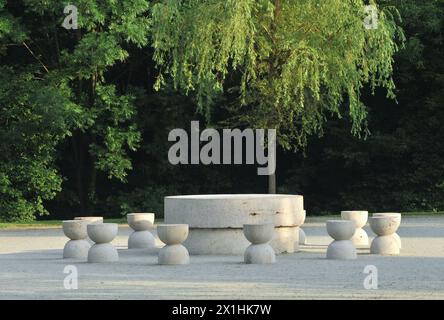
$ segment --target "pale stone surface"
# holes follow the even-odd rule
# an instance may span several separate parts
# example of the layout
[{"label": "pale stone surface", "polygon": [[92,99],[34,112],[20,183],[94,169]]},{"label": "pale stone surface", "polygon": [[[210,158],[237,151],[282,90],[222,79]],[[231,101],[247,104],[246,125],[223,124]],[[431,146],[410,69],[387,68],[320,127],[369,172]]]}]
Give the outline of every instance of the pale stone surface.
[{"label": "pale stone surface", "polygon": [[395,237],[392,236],[394,235],[386,235],[384,236],[379,236],[373,239],[372,243],[371,244],[370,251],[372,254],[389,255],[399,255],[400,253],[400,247],[398,242]]},{"label": "pale stone surface", "polygon": [[117,235],[118,231],[118,224],[114,223],[104,223],[100,224],[88,224],[87,227],[87,232],[90,239],[96,243],[108,243],[112,241]]},{"label": "pale stone surface", "polygon": [[91,245],[85,240],[87,237],[87,222],[80,220],[65,220],[62,224],[63,232],[70,240],[65,244],[63,252],[63,258],[86,259],[89,249]]},{"label": "pale stone surface", "polygon": [[[81,217],[75,217],[74,220],[81,220],[87,222],[88,224],[95,223],[103,223],[103,217],[97,216],[85,216]],[[91,245],[95,244],[94,243],[88,236],[87,239],[87,240],[90,244]]]},{"label": "pale stone surface", "polygon": [[188,251],[183,245],[179,244],[175,244],[171,245],[167,245],[160,250],[158,256],[158,264],[165,265],[184,265],[190,263],[190,259]]},{"label": "pale stone surface", "polygon": [[276,261],[275,253],[272,247],[267,243],[263,244],[252,244],[248,246],[244,254],[244,262],[247,264],[268,264],[275,263]]},{"label": "pale stone surface", "polygon": [[354,234],[351,240],[355,246],[369,246],[369,239],[367,233],[362,229],[366,224],[368,220],[368,211],[341,211],[341,218],[344,220],[350,220],[354,221],[356,225],[356,229]]},{"label": "pale stone surface", "polygon": [[270,223],[266,224],[246,224],[243,226],[243,230],[244,234],[248,241],[252,243],[253,244],[259,244],[268,243],[273,238],[274,232],[274,225]]},{"label": "pale stone surface", "polygon": [[188,250],[181,243],[188,237],[189,231],[189,226],[186,224],[163,224],[157,226],[157,233],[161,241],[167,245],[160,249],[158,256],[158,263],[164,265],[182,265],[189,264],[190,260]]},{"label": "pale stone surface", "polygon": [[188,237],[189,231],[189,226],[186,224],[162,224],[157,226],[157,233],[161,241],[167,245],[171,245],[180,244]]},{"label": "pale stone surface", "polygon": [[326,224],[328,233],[335,241],[331,242],[327,249],[327,259],[351,260],[357,258],[356,249],[351,239],[355,231],[356,222],[350,220],[328,220]]},{"label": "pale stone surface", "polygon": [[297,241],[299,245],[305,245],[307,243],[306,239],[306,235],[303,229],[301,228],[299,228],[299,241]]},{"label": "pale stone surface", "polygon": [[128,249],[139,249],[150,248],[154,247],[155,243],[155,239],[149,230],[153,228],[154,221],[155,217],[155,213],[131,213],[127,215],[127,220],[128,224],[134,231],[128,239]]},{"label": "pale stone surface", "polygon": [[399,226],[399,222],[398,218],[390,216],[374,216],[369,219],[369,221],[370,225],[373,232],[379,236],[391,235],[396,232]]},{"label": "pale stone surface", "polygon": [[117,236],[118,230],[118,225],[114,223],[95,223],[87,225],[87,230],[89,238],[96,243],[89,249],[88,256],[88,262],[92,263],[96,263],[113,262],[118,261],[118,253],[116,249],[110,242]]},{"label": "pale stone surface", "polygon": [[274,231],[274,235],[270,243],[270,244],[273,249],[277,254],[288,253],[293,253],[299,251],[299,243],[298,245],[299,236],[298,227],[275,227]]},{"label": "pale stone surface", "polygon": [[356,259],[357,257],[356,249],[351,240],[335,240],[328,246],[327,253],[327,259],[332,259],[349,260]]},{"label": "pale stone surface", "polygon": [[272,223],[278,227],[271,244],[276,253],[286,252],[291,253],[295,251],[295,242],[299,236],[294,234],[297,226],[302,223],[305,218],[303,210],[303,197],[298,195],[243,194],[225,195],[208,195],[174,196],[165,198],[165,223],[185,223],[190,225],[190,233],[188,238],[184,243],[191,254],[242,254],[248,245],[248,241],[244,239],[242,228],[244,224],[261,223]]},{"label": "pale stone surface", "polygon": [[86,216],[84,217],[75,217],[74,220],[83,220],[88,222],[89,223],[103,223],[103,217],[95,216]]},{"label": "pale stone surface", "polygon": [[64,233],[69,239],[74,240],[79,240],[86,239],[87,237],[87,224],[85,221],[77,220],[66,220],[62,222],[63,231]]},{"label": "pale stone surface", "polygon": [[395,233],[391,236],[393,236],[398,244],[398,245],[401,250],[402,246],[402,242],[400,236],[399,237],[398,233]]},{"label": "pale stone surface", "polygon": [[[369,248],[359,249],[357,260],[323,260],[327,246],[332,240],[328,235],[325,227],[326,217],[307,217],[304,228],[310,242],[297,254],[286,254],[278,256],[275,264],[269,265],[243,264],[243,255],[208,255],[192,256],[192,264],[169,268],[157,265],[157,252],[148,250],[126,250],[128,237],[133,230],[126,226],[119,227],[119,234],[113,242],[119,253],[119,263],[94,264],[71,262],[61,259],[63,247],[67,240],[61,228],[55,227],[44,229],[10,230],[0,229],[0,299],[30,299],[94,299],[156,299],[253,299],[271,300],[276,299],[412,299],[444,299],[444,274],[443,270],[444,252],[444,216],[436,214],[429,216],[402,217],[402,224],[398,231],[403,241],[402,257],[374,255],[369,254]],[[79,290],[64,290],[63,281],[67,274],[63,274],[63,268],[68,264],[76,264],[79,272]],[[379,290],[365,290],[362,284],[366,276],[363,272],[365,265],[377,265],[379,276]],[[370,226],[365,226],[366,231],[371,234]],[[163,245],[155,235],[159,246]]]},{"label": "pale stone surface", "polygon": [[[400,213],[394,212],[382,212],[378,213],[374,213],[373,216],[376,217],[393,217],[397,220],[399,225],[401,225],[401,220],[402,218]],[[393,236],[398,244],[400,250],[402,247],[401,237],[395,232],[393,235]],[[399,226],[398,227],[399,229]]]},{"label": "pale stone surface", "polygon": [[401,221],[401,215],[394,213],[386,213],[382,214],[376,214],[371,217],[369,221],[372,231],[378,236],[373,239],[370,249],[371,254],[390,255],[399,255],[401,247],[401,239],[396,233]]},{"label": "pale stone surface", "polygon": [[87,259],[88,255],[88,252],[91,247],[90,243],[86,240],[69,240],[65,245],[63,251],[63,258],[82,259]]},{"label": "pale stone surface", "polygon": [[389,216],[390,217],[394,217],[396,220],[398,224],[398,228],[401,222],[402,217],[401,213],[390,212],[386,212],[384,213],[375,213],[371,216],[375,217],[380,216],[385,217]]},{"label": "pale stone surface", "polygon": [[243,194],[231,194],[225,195],[221,194],[219,195],[201,195],[175,196],[165,197],[165,223],[182,223],[189,224],[190,228],[242,228],[244,224],[259,223],[273,223],[277,226],[298,226],[298,222],[303,214],[303,197],[298,195]]},{"label": "pale stone surface", "polygon": [[366,224],[368,220],[368,211],[341,211],[341,218],[344,220],[351,220],[355,222],[356,226],[356,228],[363,228]]},{"label": "pale stone surface", "polygon": [[138,231],[144,231],[152,229],[154,224],[155,214],[153,213],[130,213],[128,214],[127,215],[127,220],[128,224],[133,230]]},{"label": "pale stone surface", "polygon": [[[183,243],[191,255],[242,255],[249,244],[248,240],[245,237],[242,229],[234,228],[236,229],[195,229],[191,228],[188,237]],[[298,227],[276,227],[275,229],[274,236],[270,244],[277,254],[286,253],[293,253],[298,249],[297,245]]]},{"label": "pale stone surface", "polygon": [[128,241],[128,249],[138,249],[153,248],[155,245],[155,239],[153,235],[152,235],[150,231],[135,231],[129,236]]},{"label": "pale stone surface", "polygon": [[304,231],[300,226],[301,226],[304,224],[306,217],[306,210],[303,210],[303,214],[301,215],[300,216],[300,220],[297,221],[297,225],[299,226],[297,233],[297,238],[295,241],[295,251],[298,251],[299,245],[305,245],[306,243],[306,235]]},{"label": "pale stone surface", "polygon": [[369,238],[367,233],[364,229],[360,228],[357,228],[354,234],[351,239],[352,241],[355,246],[364,247],[368,247],[369,245]]},{"label": "pale stone surface", "polygon": [[[390,216],[395,218],[398,224],[398,229],[401,223],[402,217],[400,213],[396,213],[388,212],[386,213],[374,213],[373,216]],[[402,242],[400,236],[395,232],[393,235],[398,244],[400,249],[402,248]]]},{"label": "pale stone surface", "polygon": [[328,220],[326,224],[327,231],[328,233],[333,239],[338,240],[350,240],[353,235],[355,231],[355,222],[350,220]]},{"label": "pale stone surface", "polygon": [[97,243],[99,244],[95,244],[89,249],[88,256],[88,262],[91,263],[99,263],[114,262],[118,261],[119,257],[117,250],[112,244],[108,243]]},{"label": "pale stone surface", "polygon": [[243,228],[244,234],[248,241],[252,243],[246,250],[244,254],[244,262],[247,264],[264,264],[275,263],[276,259],[274,250],[269,243],[273,237],[275,228],[273,223],[267,223],[263,224],[245,224]]},{"label": "pale stone surface", "polygon": [[299,226],[299,227],[303,225],[305,221],[306,217],[306,210],[302,210],[302,212],[297,211],[293,212],[295,213],[295,217],[294,224],[295,226]]}]

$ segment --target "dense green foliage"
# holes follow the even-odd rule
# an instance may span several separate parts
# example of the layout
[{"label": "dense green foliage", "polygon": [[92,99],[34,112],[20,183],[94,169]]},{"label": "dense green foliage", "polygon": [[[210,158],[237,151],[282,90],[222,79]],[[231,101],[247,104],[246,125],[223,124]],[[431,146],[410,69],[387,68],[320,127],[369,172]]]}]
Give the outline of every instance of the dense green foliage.
[{"label": "dense green foliage", "polygon": [[[316,213],[351,208],[366,208],[370,210],[440,210],[444,208],[443,122],[444,78],[443,26],[444,6],[442,1],[391,0],[379,1],[382,14],[378,30],[367,30],[362,27],[362,1],[323,0],[283,1],[221,1],[75,0],[79,12],[79,30],[63,29],[65,0],[0,0],[0,220],[29,220],[48,211],[53,218],[85,214],[117,215],[131,211],[147,210],[162,213],[163,196],[182,193],[231,193],[264,192],[267,184],[265,178],[256,176],[254,166],[173,166],[168,163],[168,131],[174,128],[187,128],[193,118],[211,125],[247,125],[259,127],[277,127],[282,148],[278,152],[278,191],[304,194],[308,213]],[[402,41],[399,22],[406,37],[405,47],[392,58]],[[362,129],[371,133],[365,140],[354,135]],[[305,155],[292,149],[303,146]]]},{"label": "dense green foliage", "polygon": [[237,106],[238,118],[250,127],[277,128],[279,142],[286,149],[306,145],[307,136],[321,131],[327,114],[341,115],[345,99],[354,134],[359,133],[366,118],[366,110],[360,98],[362,86],[367,85],[373,89],[381,85],[388,90],[388,96],[393,97],[392,64],[394,54],[398,49],[397,38],[403,39],[403,35],[396,23],[396,10],[388,6],[380,7],[377,29],[366,29],[363,24],[365,18],[364,1],[325,0],[321,1],[303,0],[299,1],[287,0],[221,0],[217,1],[161,1],[154,5],[152,29],[154,51],[154,59],[161,70],[157,85],[164,83],[164,75],[172,75],[175,87],[185,92],[196,91],[198,107],[209,116],[215,95],[235,91],[237,96],[230,104]]},{"label": "dense green foliage", "polygon": [[1,37],[0,50],[6,57],[2,57],[2,67],[1,84],[2,158],[0,212],[5,219],[28,219],[35,213],[46,213],[41,202],[52,198],[61,187],[61,178],[53,165],[56,149],[61,141],[72,144],[63,154],[63,160],[71,162],[75,173],[70,175],[76,180],[76,196],[73,200],[83,211],[91,210],[96,200],[97,169],[106,172],[110,176],[125,182],[127,172],[133,168],[127,152],[136,150],[140,141],[140,133],[135,124],[135,96],[129,92],[120,93],[113,82],[107,78],[110,69],[126,59],[130,53],[123,47],[133,45],[140,48],[147,45],[148,21],[145,16],[149,3],[145,1],[133,1],[117,2],[112,0],[95,3],[87,0],[75,2],[80,14],[77,30],[65,30],[60,27],[64,18],[63,11],[65,4],[58,1],[27,0],[20,3],[15,1],[10,3],[3,0],[0,4],[1,14],[0,32]]}]

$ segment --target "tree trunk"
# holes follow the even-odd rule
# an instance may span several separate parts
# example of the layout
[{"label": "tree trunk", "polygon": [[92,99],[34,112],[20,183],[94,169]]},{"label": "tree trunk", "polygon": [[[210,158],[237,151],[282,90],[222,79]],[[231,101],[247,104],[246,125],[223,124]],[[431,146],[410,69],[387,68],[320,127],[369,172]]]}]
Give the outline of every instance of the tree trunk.
[{"label": "tree trunk", "polygon": [[[274,0],[274,20],[272,25],[271,32],[273,38],[276,31],[276,25],[279,18],[280,13],[281,9],[281,0]],[[276,189],[276,174],[274,170],[273,174],[268,175],[268,193],[271,194],[276,194],[277,190]],[[269,64],[269,76],[270,86],[272,82],[274,77],[274,73],[276,72],[274,65],[274,61]],[[274,48],[274,51],[272,55],[273,59],[270,60],[278,59],[277,58],[277,53],[276,55],[277,48]],[[270,156],[270,151],[269,153],[269,158]],[[276,159],[273,160],[276,161]]]},{"label": "tree trunk", "polygon": [[88,203],[86,191],[84,187],[83,173],[84,155],[82,133],[75,133],[72,137],[72,145],[74,156],[75,175],[77,191],[78,198],[80,206],[81,214],[83,214],[87,209],[87,203]]},{"label": "tree trunk", "polygon": [[274,173],[268,176],[268,193],[271,194],[276,194],[276,174]]}]

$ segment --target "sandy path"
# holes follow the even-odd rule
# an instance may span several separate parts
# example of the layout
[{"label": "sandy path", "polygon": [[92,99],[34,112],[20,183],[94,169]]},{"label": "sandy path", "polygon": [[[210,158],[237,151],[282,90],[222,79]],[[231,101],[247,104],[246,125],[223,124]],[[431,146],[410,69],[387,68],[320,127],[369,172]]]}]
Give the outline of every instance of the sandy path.
[{"label": "sandy path", "polygon": [[[381,298],[444,299],[444,217],[422,218],[404,218],[399,233],[403,241],[402,255],[398,257],[385,257],[369,255],[367,249],[360,249],[358,259],[353,261],[334,261],[325,259],[325,248],[331,240],[326,233],[324,220],[320,219],[307,219],[304,229],[308,237],[309,245],[302,247],[302,253],[278,256],[276,265],[244,265],[240,256],[192,256],[192,264],[187,266],[160,266],[156,264],[157,259],[155,251],[126,250],[126,241],[130,232],[129,228],[121,228],[119,235],[113,243],[119,248],[120,262],[113,264],[90,264],[78,261],[61,259],[62,248],[66,240],[61,229],[0,231],[0,299],[209,299],[293,299],[298,298],[309,299],[328,298],[343,299]],[[63,285],[64,267],[69,264],[77,266],[79,274],[79,290],[66,290]],[[363,285],[364,277],[363,270],[366,265],[375,265],[378,269],[379,290],[366,290]]]}]

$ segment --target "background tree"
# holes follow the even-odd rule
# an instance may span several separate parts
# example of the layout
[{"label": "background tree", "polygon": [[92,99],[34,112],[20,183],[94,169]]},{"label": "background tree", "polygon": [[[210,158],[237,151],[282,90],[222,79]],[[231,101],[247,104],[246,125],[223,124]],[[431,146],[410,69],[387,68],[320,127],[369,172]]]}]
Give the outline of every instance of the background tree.
[{"label": "background tree", "polygon": [[[394,78],[398,88],[397,93],[398,104],[386,100],[383,92],[377,90],[376,95],[372,97],[367,90],[363,90],[363,99],[369,107],[368,120],[368,127],[371,132],[366,141],[347,136],[348,126],[345,120],[329,119],[324,136],[320,139],[310,139],[306,158],[295,156],[292,161],[286,160],[284,171],[286,177],[282,191],[293,193],[301,192],[305,195],[306,205],[314,212],[328,212],[342,210],[346,208],[365,208],[372,211],[390,211],[395,210],[416,211],[420,210],[435,211],[443,210],[444,152],[444,131],[442,125],[444,118],[443,102],[444,98],[444,1],[388,0],[384,4],[396,6],[402,18],[402,26],[406,36],[405,47],[395,57]],[[288,154],[280,158],[288,159]]]},{"label": "background tree", "polygon": [[[235,70],[229,57],[225,79],[202,95],[199,106],[198,85],[209,85],[193,81],[189,91],[175,89],[171,75],[163,72],[164,84],[159,92],[153,89],[158,75],[148,34],[152,9],[176,8],[177,1],[169,1],[168,6],[154,7],[161,1],[117,1],[78,1],[80,29],[75,31],[62,28],[64,1],[18,0],[0,1],[0,220],[64,219],[83,214],[99,214],[108,217],[118,217],[128,212],[152,211],[161,216],[163,212],[163,197],[167,195],[207,193],[263,193],[263,177],[257,177],[255,166],[172,166],[166,157],[171,143],[166,140],[172,128],[187,128],[192,119],[207,120],[213,125],[266,126],[267,111],[285,120],[289,111],[255,102],[256,88],[250,86],[261,79],[246,81],[245,105],[241,103],[243,64]],[[350,134],[354,125],[347,92],[342,95],[343,101],[334,113],[314,103],[309,90],[304,95],[304,108],[317,108],[321,115],[319,125],[298,144],[298,138],[288,138],[290,149],[278,148],[280,193],[304,194],[304,204],[309,214],[322,214],[352,208],[374,211],[444,211],[443,191],[444,171],[442,164],[444,148],[443,67],[444,3],[440,0],[382,0],[377,3],[387,19],[391,19],[389,6],[395,6],[402,18],[401,25],[407,38],[405,47],[394,56],[393,72],[398,103],[388,98],[384,85],[372,92],[371,81],[363,82],[359,98],[366,107],[361,133],[372,132],[365,140]],[[233,16],[233,2],[226,5],[221,1],[206,1],[216,6],[212,13],[221,8],[217,22]],[[329,34],[325,24],[316,22],[309,28],[299,30],[295,35],[312,34],[320,27]],[[209,35],[226,23],[208,29],[208,41],[219,41],[220,34]],[[233,39],[240,39],[244,21],[232,28]],[[301,131],[302,117],[295,108],[295,127]],[[253,19],[255,29],[271,19],[273,10],[260,23]],[[91,89],[95,72],[93,66],[100,70],[95,90]],[[330,43],[337,46],[347,45],[346,36]],[[332,35],[342,23],[334,21],[330,26]],[[324,85],[320,85],[320,100],[326,98]],[[265,14],[256,8],[250,15],[256,17]],[[130,137],[134,138],[135,151],[127,144]],[[325,2],[313,0],[311,10]],[[281,127],[280,140],[287,131],[285,123]],[[343,62],[354,54],[336,57]],[[302,153],[291,149],[306,145]],[[266,64],[268,60],[255,59],[256,63]],[[146,40],[140,43],[131,40],[139,37]],[[195,50],[200,50],[204,42],[198,42]],[[173,30],[165,34],[182,36]],[[239,2],[238,8],[245,8],[245,2]],[[253,35],[260,35],[263,29],[257,29]],[[308,1],[293,1],[306,6]],[[183,30],[185,25],[173,22]],[[187,46],[174,48],[183,51]],[[376,30],[367,30],[370,36]],[[253,50],[261,47],[254,43]],[[201,2],[181,1],[193,4]]]},{"label": "background tree", "polygon": [[[395,11],[388,7],[380,9],[377,29],[369,30],[364,27],[364,1],[322,0],[318,1],[254,0],[215,0],[211,1],[159,1],[152,9],[152,32],[155,62],[161,68],[157,86],[164,84],[166,77],[171,77],[175,88],[187,93],[193,91],[196,96],[199,110],[210,117],[215,97],[227,91],[236,96],[230,107],[237,111],[236,123],[258,128],[277,128],[279,144],[286,149],[306,146],[308,135],[322,132],[322,126],[328,114],[335,114],[340,117],[346,108],[350,117],[353,134],[359,134],[365,122],[367,111],[361,100],[361,90],[365,84],[374,89],[379,86],[386,88],[389,97],[394,98],[394,84],[392,80],[393,57],[398,49],[397,38],[402,39],[402,33],[396,23],[394,15]],[[269,180],[269,191],[273,194],[276,190],[274,174]]]},{"label": "background tree", "polygon": [[[116,76],[112,71],[128,57],[131,46],[141,47],[147,44],[149,19],[145,16],[150,2],[142,0],[119,1],[107,0],[98,2],[85,0],[76,1],[78,13],[78,30],[66,30],[61,27],[65,17],[63,13],[66,3],[55,0],[47,1],[31,0],[7,2],[2,0],[0,4],[0,51],[7,55],[3,64],[13,66],[2,73],[2,112],[6,113],[1,122],[6,122],[3,134],[6,136],[23,130],[22,139],[14,139],[13,135],[7,141],[20,146],[16,149],[4,145],[10,152],[4,154],[5,160],[1,162],[6,167],[1,174],[2,186],[6,200],[1,201],[4,206],[1,210],[15,206],[22,212],[23,205],[17,205],[32,201],[36,212],[45,213],[41,206],[41,198],[50,200],[60,188],[61,180],[54,167],[48,168],[54,159],[54,149],[60,141],[64,142],[64,157],[71,169],[67,176],[76,186],[72,201],[77,203],[84,215],[93,211],[96,200],[97,176],[99,170],[107,173],[108,177],[125,181],[127,173],[132,167],[128,152],[137,149],[140,139],[140,134],[135,124],[135,95],[125,88],[118,88],[115,81],[109,80]],[[66,125],[69,114],[75,114],[75,120]],[[29,218],[29,214],[23,211],[23,219]],[[40,194],[37,198],[32,197],[33,192]],[[10,98],[17,93],[16,99]],[[67,135],[71,138],[63,140]]]}]

